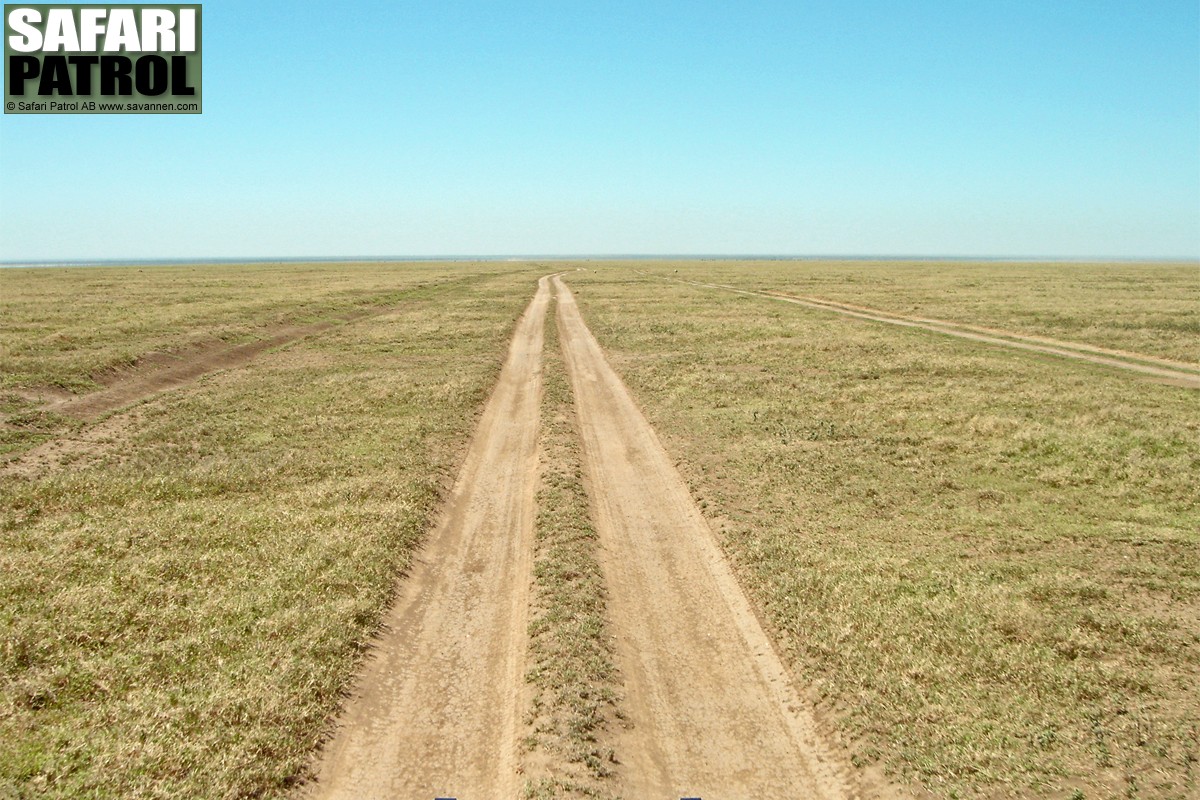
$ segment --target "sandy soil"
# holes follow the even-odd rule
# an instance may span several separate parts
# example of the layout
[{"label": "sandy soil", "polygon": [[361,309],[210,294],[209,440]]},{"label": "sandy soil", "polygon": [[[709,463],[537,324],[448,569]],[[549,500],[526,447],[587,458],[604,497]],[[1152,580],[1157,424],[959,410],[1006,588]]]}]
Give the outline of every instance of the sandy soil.
[{"label": "sandy soil", "polygon": [[1192,388],[1200,388],[1200,374],[1196,373],[1197,366],[1147,355],[1111,349],[954,322],[902,315],[813,297],[796,296],[772,291],[755,291],[719,284],[673,279],[690,285],[767,298],[873,321],[927,330],[974,341],[1079,360],[1140,373],[1165,383]]},{"label": "sandy soil", "polygon": [[124,441],[143,421],[141,407],[108,417],[77,432],[56,437],[0,462],[0,475],[17,475],[32,478],[63,468],[67,464],[74,464],[113,453],[118,442]]},{"label": "sandy soil", "polygon": [[623,712],[632,725],[617,735],[616,751],[630,760],[621,774],[625,797],[635,798],[700,796],[707,799],[760,797],[842,798],[852,796],[845,770],[822,739],[722,555],[713,536],[659,440],[584,323],[570,290],[556,277],[559,326],[582,434],[586,474],[601,543],[619,666],[626,679]]},{"label": "sandy soil", "polygon": [[533,538],[544,316],[551,292],[545,277],[517,328],[503,371],[488,402],[441,521],[400,589],[400,596],[385,620],[386,628],[317,767],[317,780],[306,788],[307,796],[319,798],[419,798],[452,797],[464,800],[517,797],[520,784],[518,747]]}]

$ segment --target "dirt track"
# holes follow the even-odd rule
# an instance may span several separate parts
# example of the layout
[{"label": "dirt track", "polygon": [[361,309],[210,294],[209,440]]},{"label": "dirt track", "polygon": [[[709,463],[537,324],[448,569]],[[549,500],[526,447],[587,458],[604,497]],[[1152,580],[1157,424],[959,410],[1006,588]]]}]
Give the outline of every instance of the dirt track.
[{"label": "dirt track", "polygon": [[679,279],[670,279],[689,285],[772,299],[867,320],[930,331],[979,342],[1084,361],[1143,374],[1165,383],[1192,388],[1200,388],[1200,378],[1196,366],[1146,355],[994,329],[954,322],[909,316],[812,297],[795,296],[773,291],[755,291],[732,286]]},{"label": "dirt track", "polygon": [[[145,358],[106,387],[83,395],[62,398],[46,405],[44,409],[86,420],[150,396],[158,392],[187,385],[203,375],[213,371],[244,366],[264,351],[332,328],[335,322],[322,322],[304,326],[278,326],[265,337],[243,345],[231,345],[218,341],[207,343],[178,354],[158,354]],[[351,321],[365,316],[370,312],[361,311],[342,316],[340,321]]]},{"label": "dirt track", "polygon": [[[587,483],[600,543],[619,670],[625,679],[620,706],[624,725],[605,733],[618,757],[612,790],[629,800],[645,798],[852,797],[842,765],[824,745],[674,466],[584,323],[569,289],[556,277],[559,329],[580,425]],[[387,619],[387,631],[366,667],[304,796],[323,798],[455,798],[462,800],[518,798],[523,784],[521,742],[525,698],[524,667],[537,476],[541,353],[551,280],[543,278],[517,329],[506,364],[487,406],[444,514]]]},{"label": "dirt track", "polygon": [[[218,340],[203,343],[175,353],[153,353],[142,357],[134,366],[118,372],[103,388],[81,395],[50,393],[50,399],[42,401],[42,409],[91,422],[108,412],[120,409],[165,391],[187,386],[208,373],[245,366],[265,351],[330,329],[339,322],[349,322],[374,314],[384,313],[386,309],[354,311],[331,321],[301,326],[276,326],[260,339],[241,345],[232,345]],[[70,459],[93,452],[104,442],[128,428],[136,412],[131,410],[118,417],[104,420],[73,435],[52,438],[13,457],[0,460],[0,473],[33,475],[57,468]]]}]

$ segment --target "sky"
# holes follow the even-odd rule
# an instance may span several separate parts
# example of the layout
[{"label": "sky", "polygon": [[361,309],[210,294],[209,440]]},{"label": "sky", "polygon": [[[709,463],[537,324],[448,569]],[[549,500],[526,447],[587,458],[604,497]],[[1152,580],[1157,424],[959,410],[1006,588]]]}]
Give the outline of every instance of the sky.
[{"label": "sky", "polygon": [[203,115],[4,115],[0,120],[0,261],[479,255],[697,254],[1200,258],[1200,5],[1195,0],[930,2],[562,2],[292,2],[215,0],[203,4]]}]

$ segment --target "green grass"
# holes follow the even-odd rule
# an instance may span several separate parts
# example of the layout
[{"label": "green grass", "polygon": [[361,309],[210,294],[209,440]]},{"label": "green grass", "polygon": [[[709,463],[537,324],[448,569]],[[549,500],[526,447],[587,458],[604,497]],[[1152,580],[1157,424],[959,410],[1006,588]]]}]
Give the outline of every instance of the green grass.
[{"label": "green grass", "polygon": [[[795,675],[853,743],[854,760],[944,797],[1191,797],[1197,793],[1200,746],[1200,511],[1197,394],[1111,370],[636,275],[632,268],[599,264],[569,277],[589,323],[679,464]],[[178,350],[205,339],[251,340],[277,324],[302,324],[369,307],[395,311],[349,323],[139,405],[135,419],[65,467],[36,477],[0,473],[0,797],[283,797],[297,782],[452,475],[502,361],[513,324],[547,266],[417,264],[0,271],[6,307],[0,405],[17,449],[82,425],[43,413],[21,392],[54,385],[79,392],[151,351]],[[639,270],[786,291],[1195,360],[1195,270],[1164,265],[751,264],[704,264],[633,264]],[[558,766],[530,775],[529,797],[606,796],[610,756],[601,744],[616,690],[569,396],[551,324],[548,328],[543,446],[529,679],[535,696],[529,759]]]},{"label": "green grass", "polygon": [[423,285],[480,274],[498,274],[512,269],[500,264],[430,263],[378,264],[239,264],[0,270],[0,289],[5,299],[5,324],[0,337],[0,390],[52,386],[78,393],[96,388],[96,379],[153,351],[177,351],[197,342],[218,339],[231,342],[250,341],[271,325],[315,322],[361,308],[384,306],[402,299],[405,291]]},{"label": "green grass", "polygon": [[358,311],[378,311],[403,301],[410,290],[450,281],[470,282],[482,275],[495,275],[513,268],[498,264],[236,264],[54,269],[0,269],[0,289],[5,301],[3,329],[0,333],[0,454],[18,453],[46,440],[79,430],[75,420],[42,408],[45,391],[78,394],[94,390],[152,353],[185,353],[191,347],[213,343],[239,344],[271,336],[282,326],[334,321]]},{"label": "green grass", "polygon": [[479,410],[501,366],[513,324],[533,291],[534,272],[490,276],[464,265],[456,283],[422,286],[400,267],[371,279],[409,287],[388,291],[397,311],[337,328],[141,405],[138,424],[69,467],[34,478],[0,477],[0,797],[280,797],[297,782],[395,588],[450,483]]},{"label": "green grass", "polygon": [[[639,277],[632,269],[609,266],[569,277],[590,326],[675,457],[801,685],[811,687],[825,712],[853,740],[854,760],[943,797],[1114,797],[1183,798],[1197,795],[1200,716],[1200,490],[1196,393],[1098,367],[1005,350],[754,298]],[[700,263],[679,273],[730,282],[732,267]],[[782,286],[799,280],[786,265],[753,280]],[[865,301],[832,281],[821,294]],[[941,315],[961,319],[966,310],[947,305]],[[1090,306],[1068,310],[1083,316],[1101,316]]]},{"label": "green grass", "polygon": [[1200,265],[1195,262],[1163,263],[1060,263],[803,261],[799,262],[727,262],[653,262],[634,266],[656,275],[728,284],[755,290],[772,290],[876,308],[884,311],[980,325],[1194,363],[1200,362]]},{"label": "green grass", "polygon": [[608,779],[612,777],[616,756],[602,741],[602,734],[617,712],[617,676],[605,614],[606,594],[603,576],[594,554],[599,543],[590,518],[575,416],[556,329],[553,303],[548,313],[543,364],[542,426],[539,439],[541,466],[534,561],[533,610],[529,631],[528,669],[526,679],[534,689],[529,716],[526,798],[613,798]]}]

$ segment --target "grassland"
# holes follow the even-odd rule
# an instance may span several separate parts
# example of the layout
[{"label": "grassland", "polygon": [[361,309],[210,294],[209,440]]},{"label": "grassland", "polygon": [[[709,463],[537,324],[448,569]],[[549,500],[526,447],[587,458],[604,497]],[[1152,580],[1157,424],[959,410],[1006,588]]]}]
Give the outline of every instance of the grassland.
[{"label": "grassland", "polygon": [[[945,797],[1188,798],[1200,792],[1200,510],[1197,393],[1113,370],[665,280],[683,278],[772,289],[1194,361],[1200,317],[1194,269],[1168,265],[735,264],[729,262],[597,264],[568,276],[589,324],[681,469],[790,667],[866,773]],[[39,410],[39,395],[92,389],[155,352],[186,352],[204,342],[261,340],[280,326],[333,320],[335,327],[86,427],[105,430],[61,468],[0,474],[0,797],[277,797],[293,789],[448,484],[536,277],[563,266],[434,264],[13,271],[0,274],[5,301],[2,446],[11,456],[86,425]],[[566,760],[568,771],[530,770],[529,797],[605,795],[608,754],[594,736],[614,713],[615,681],[568,393],[552,325],[547,327],[543,451],[528,679],[534,695],[529,764]]]},{"label": "grassland", "polygon": [[[0,411],[6,424],[0,427],[0,454],[18,452],[47,439],[79,429],[77,421],[43,407],[45,400],[89,391],[120,377],[121,371],[162,354],[186,354],[210,343],[239,344],[270,337],[282,327],[337,320],[349,314],[381,310],[403,299],[412,289],[463,277],[464,266],[441,263],[393,265],[359,264],[193,265],[135,268],[7,269],[0,273],[0,289],[5,297],[4,325],[0,335]],[[474,264],[469,270],[473,276],[512,270],[497,264]]]},{"label": "grassland", "polygon": [[56,386],[76,392],[96,388],[97,380],[151,352],[180,350],[193,343],[213,339],[240,341],[253,338],[269,325],[322,320],[335,313],[396,302],[414,288],[470,274],[496,274],[512,270],[496,264],[463,265],[432,262],[397,264],[225,264],[135,268],[7,269],[0,276],[6,300],[3,349],[0,353],[0,389]]},{"label": "grassland", "polygon": [[617,755],[600,742],[603,730],[615,721],[619,680],[613,660],[611,635],[605,613],[606,597],[604,579],[596,559],[597,536],[591,522],[574,411],[551,308],[543,354],[542,430],[540,437],[541,467],[534,566],[533,618],[530,624],[527,680],[534,689],[529,711],[526,797],[535,800],[576,797],[607,798],[614,796],[609,785]]},{"label": "grassland", "polygon": [[[812,275],[823,275],[820,295],[882,306],[915,272],[934,285],[963,287],[917,309],[953,320],[979,320],[979,308],[1013,306],[986,321],[1012,327],[1038,316],[1038,293],[1014,293],[1008,265],[964,268],[900,265],[862,269],[839,285],[845,265],[757,265],[745,275],[725,264],[604,266],[569,278],[588,322],[675,457],[797,677],[852,744],[857,764],[944,797],[1195,797],[1200,724],[1200,535],[1196,393],[1094,367],[642,276],[634,270],[810,291]],[[1058,318],[1088,320],[1084,328],[1041,327],[1023,332],[1094,335],[1096,342],[1133,349],[1160,340],[1159,352],[1178,358],[1194,351],[1198,303],[1180,313],[1181,299],[1159,285],[1182,286],[1173,268],[1145,269],[1150,290],[1130,282],[1114,297],[1104,269],[1094,290],[1083,267],[1074,274],[1080,288],[1056,298]],[[1173,323],[1125,337],[1117,307]],[[1021,269],[1049,286],[1062,268],[1054,267]]]},{"label": "grassland", "polygon": [[[426,531],[503,359],[507,339],[533,288],[535,273],[486,265],[443,267],[315,268],[297,285],[269,268],[219,269],[216,274],[98,269],[76,284],[55,270],[3,279],[9,319],[24,321],[9,335],[8,385],[29,389],[48,379],[73,387],[87,387],[96,368],[203,335],[247,336],[280,319],[309,318],[362,303],[387,304],[393,311],[344,325],[140,405],[136,422],[67,467],[34,476],[5,472],[0,481],[0,797],[267,797],[284,795],[299,778],[417,542]],[[102,312],[94,338],[62,351],[44,333],[61,325],[88,336],[88,308]],[[142,308],[145,332],[126,340],[119,319]],[[190,313],[166,305],[193,293],[201,298]]]},{"label": "grassland", "polygon": [[1196,263],[1121,263],[871,262],[805,261],[783,267],[777,262],[715,262],[658,262],[637,267],[659,275],[723,283],[754,290],[772,290],[871,307],[886,311],[987,326],[1193,363],[1200,361],[1200,268]]}]

